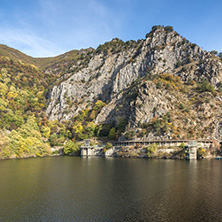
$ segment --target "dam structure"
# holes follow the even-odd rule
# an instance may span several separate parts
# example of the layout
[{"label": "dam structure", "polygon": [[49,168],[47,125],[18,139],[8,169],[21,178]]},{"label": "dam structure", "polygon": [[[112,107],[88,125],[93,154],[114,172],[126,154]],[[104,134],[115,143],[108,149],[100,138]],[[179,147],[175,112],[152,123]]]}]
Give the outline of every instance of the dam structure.
[{"label": "dam structure", "polygon": [[160,147],[167,148],[174,147],[178,147],[182,144],[189,144],[193,141],[195,141],[196,147],[199,148],[209,149],[213,144],[213,140],[208,139],[190,140],[185,140],[181,139],[175,140],[152,140],[135,139],[131,140],[126,140],[118,141],[114,143],[114,146],[138,146],[136,145],[143,146],[147,146],[152,144],[156,144]]}]

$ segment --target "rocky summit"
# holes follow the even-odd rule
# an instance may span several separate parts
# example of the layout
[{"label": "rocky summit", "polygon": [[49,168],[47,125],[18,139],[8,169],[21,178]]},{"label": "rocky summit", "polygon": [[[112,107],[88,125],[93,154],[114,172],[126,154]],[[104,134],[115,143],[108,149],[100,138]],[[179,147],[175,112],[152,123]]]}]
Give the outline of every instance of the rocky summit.
[{"label": "rocky summit", "polygon": [[[62,145],[69,141],[96,137],[101,139],[116,140],[121,136],[127,139],[138,138],[145,138],[149,140],[166,139],[211,139],[222,140],[222,54],[215,51],[207,52],[197,45],[190,42],[179,34],[170,26],[153,26],[151,32],[147,33],[144,39],[125,42],[117,38],[103,44],[96,49],[91,48],[79,50],[74,50],[58,56],[49,58],[33,58],[6,46],[0,44],[0,67],[1,71],[0,94],[0,136],[1,140],[0,147],[0,157],[14,157],[34,155],[42,155],[47,152],[48,142],[52,146]],[[28,151],[23,147],[29,147]]]}]

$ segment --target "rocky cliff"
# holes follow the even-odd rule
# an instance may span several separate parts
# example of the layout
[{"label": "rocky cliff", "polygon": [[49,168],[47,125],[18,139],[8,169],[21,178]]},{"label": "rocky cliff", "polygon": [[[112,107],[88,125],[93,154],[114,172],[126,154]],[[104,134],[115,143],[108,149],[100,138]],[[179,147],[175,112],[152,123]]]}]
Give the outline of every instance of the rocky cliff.
[{"label": "rocky cliff", "polygon": [[[170,27],[154,26],[151,32],[146,35],[146,39],[124,42],[118,39],[114,39],[110,42],[101,45],[96,49],[84,50],[80,52],[80,59],[77,60],[66,69],[62,79],[58,79],[51,91],[49,97],[49,104],[46,112],[50,120],[56,119],[61,121],[68,120],[77,115],[81,110],[92,108],[96,101],[101,100],[106,104],[94,119],[95,124],[107,123],[117,128],[118,122],[124,122],[125,132],[127,135],[133,137],[137,131],[138,136],[146,136],[150,138],[157,138],[163,137],[167,138],[214,137],[221,140],[222,121],[220,112],[222,101],[222,97],[220,92],[222,76],[222,60],[214,54],[205,51],[195,44],[191,43],[176,32]],[[51,68],[50,72],[56,71]]]}]

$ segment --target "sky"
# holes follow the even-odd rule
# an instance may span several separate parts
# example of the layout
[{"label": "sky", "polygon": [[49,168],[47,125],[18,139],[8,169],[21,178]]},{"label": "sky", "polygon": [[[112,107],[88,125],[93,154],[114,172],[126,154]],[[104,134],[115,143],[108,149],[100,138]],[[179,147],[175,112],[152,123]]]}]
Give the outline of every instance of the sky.
[{"label": "sky", "polygon": [[79,0],[0,0],[0,44],[4,44],[19,50],[33,57],[46,57],[58,55],[71,50],[91,47],[96,48],[100,45],[117,37],[125,41],[145,38],[146,33],[150,32],[153,25],[171,25],[181,35],[185,37],[190,41],[199,45],[205,50],[212,51],[210,50],[222,51],[222,0],[187,0],[185,1],[177,0]]}]

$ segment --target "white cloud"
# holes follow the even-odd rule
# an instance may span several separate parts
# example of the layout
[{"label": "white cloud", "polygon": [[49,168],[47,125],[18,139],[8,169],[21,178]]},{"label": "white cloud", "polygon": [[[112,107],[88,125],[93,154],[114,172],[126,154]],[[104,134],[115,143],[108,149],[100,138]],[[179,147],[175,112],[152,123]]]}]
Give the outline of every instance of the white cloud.
[{"label": "white cloud", "polygon": [[15,28],[3,28],[5,29],[0,28],[0,40],[1,44],[5,44],[11,47],[21,50],[22,48],[22,52],[35,57],[39,57],[50,56],[59,54],[62,51],[51,42],[38,36],[35,34],[27,30]]}]

